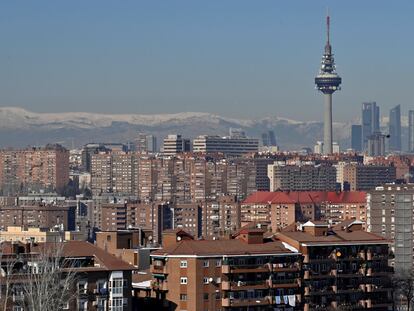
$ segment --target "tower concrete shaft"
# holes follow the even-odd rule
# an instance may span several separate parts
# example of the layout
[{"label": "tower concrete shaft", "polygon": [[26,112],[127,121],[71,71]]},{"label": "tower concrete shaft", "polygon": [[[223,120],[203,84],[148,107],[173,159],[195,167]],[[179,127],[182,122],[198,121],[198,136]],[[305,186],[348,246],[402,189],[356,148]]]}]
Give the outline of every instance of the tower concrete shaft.
[{"label": "tower concrete shaft", "polygon": [[316,88],[323,93],[325,98],[324,113],[324,145],[323,150],[325,154],[332,154],[332,148],[333,138],[332,131],[332,95],[336,90],[340,90],[340,85],[342,81],[341,77],[336,73],[334,59],[330,42],[330,18],[328,15],[326,20],[327,30],[327,38],[321,64],[321,67],[319,73],[315,79]]},{"label": "tower concrete shaft", "polygon": [[328,94],[324,94],[325,105],[324,108],[324,142],[323,153],[326,154],[332,154],[332,147],[333,143],[332,132],[333,134],[332,125],[332,94],[326,93]]}]

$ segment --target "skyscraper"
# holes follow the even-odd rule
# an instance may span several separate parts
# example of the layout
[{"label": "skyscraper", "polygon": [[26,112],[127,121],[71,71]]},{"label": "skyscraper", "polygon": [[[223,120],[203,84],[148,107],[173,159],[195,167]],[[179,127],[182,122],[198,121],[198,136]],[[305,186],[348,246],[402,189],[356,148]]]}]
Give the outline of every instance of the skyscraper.
[{"label": "skyscraper", "polygon": [[351,130],[351,148],[356,151],[362,151],[362,126],[360,125],[352,125]]},{"label": "skyscraper", "polygon": [[401,151],[401,116],[400,105],[396,106],[390,110],[389,119],[389,136],[390,134],[389,149],[391,151]]},{"label": "skyscraper", "polygon": [[411,154],[412,153],[414,152],[414,110],[409,110],[408,117],[408,131],[409,129],[408,137],[409,141],[408,142],[408,150]]},{"label": "skyscraper", "polygon": [[380,117],[380,110],[376,103],[377,102],[366,102],[362,104],[362,146],[365,151],[368,147],[368,138],[373,134],[380,131],[379,121]]},{"label": "skyscraper", "polygon": [[325,50],[322,59],[322,63],[321,68],[318,74],[315,79],[315,83],[318,90],[324,94],[325,101],[324,114],[324,154],[332,154],[332,140],[333,142],[332,133],[332,95],[335,91],[340,89],[340,85],[342,81],[341,77],[336,73],[335,68],[334,58],[332,52],[332,48],[330,42],[330,18],[328,15],[326,19],[327,29],[327,41],[325,46]]}]

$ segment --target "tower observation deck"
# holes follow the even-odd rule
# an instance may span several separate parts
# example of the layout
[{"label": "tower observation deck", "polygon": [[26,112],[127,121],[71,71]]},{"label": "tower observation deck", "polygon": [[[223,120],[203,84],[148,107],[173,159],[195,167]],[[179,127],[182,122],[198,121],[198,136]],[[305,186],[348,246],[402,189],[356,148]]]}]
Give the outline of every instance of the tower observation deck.
[{"label": "tower observation deck", "polygon": [[332,152],[332,94],[336,91],[341,89],[340,85],[342,81],[341,77],[336,73],[334,59],[330,42],[330,19],[329,14],[326,18],[327,34],[327,40],[325,46],[325,50],[322,59],[321,63],[321,67],[319,73],[315,78],[316,88],[324,94],[325,101],[324,114],[324,145],[323,150],[325,154],[331,154]]}]

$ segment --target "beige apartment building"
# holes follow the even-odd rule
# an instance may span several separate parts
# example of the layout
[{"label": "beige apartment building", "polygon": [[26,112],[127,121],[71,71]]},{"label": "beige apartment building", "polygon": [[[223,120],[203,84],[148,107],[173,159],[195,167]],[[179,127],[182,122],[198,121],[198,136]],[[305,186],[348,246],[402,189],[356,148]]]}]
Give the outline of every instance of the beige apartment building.
[{"label": "beige apartment building", "polygon": [[53,231],[36,227],[27,227],[27,228],[19,226],[8,226],[6,230],[0,232],[0,242],[5,241],[27,243],[53,242],[72,241],[74,240],[79,241],[86,241],[86,236],[84,233],[75,231],[65,231],[61,232],[57,231]]}]

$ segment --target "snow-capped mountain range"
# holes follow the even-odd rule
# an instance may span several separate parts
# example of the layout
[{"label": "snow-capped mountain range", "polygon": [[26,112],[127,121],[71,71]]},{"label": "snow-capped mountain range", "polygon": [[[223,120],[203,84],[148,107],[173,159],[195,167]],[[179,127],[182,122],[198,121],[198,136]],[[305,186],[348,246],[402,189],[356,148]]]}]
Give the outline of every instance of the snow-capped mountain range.
[{"label": "snow-capped mountain range", "polygon": [[[273,116],[260,119],[242,119],[225,117],[210,113],[188,112],[169,114],[155,114],[151,115],[137,114],[105,114],[78,112],[56,113],[36,113],[21,108],[11,107],[1,107],[0,112],[0,147],[20,147],[30,145],[40,145],[48,143],[60,143],[68,147],[81,145],[90,142],[122,142],[133,141],[139,132],[151,133],[157,136],[160,142],[165,135],[176,133],[191,138],[201,134],[227,135],[229,128],[242,128],[248,136],[260,138],[262,133],[270,130],[274,131],[279,145],[284,149],[292,149],[307,146],[312,147],[316,140],[321,140],[323,127],[321,122],[313,121],[304,122]],[[334,137],[344,148],[348,147],[350,132],[350,123],[334,123]]]}]

